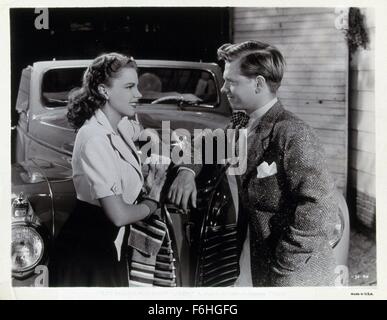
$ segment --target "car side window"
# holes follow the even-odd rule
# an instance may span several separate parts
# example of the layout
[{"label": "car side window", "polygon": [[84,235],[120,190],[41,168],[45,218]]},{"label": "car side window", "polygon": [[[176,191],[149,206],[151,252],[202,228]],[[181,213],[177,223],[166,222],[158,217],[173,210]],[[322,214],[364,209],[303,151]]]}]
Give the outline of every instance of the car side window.
[{"label": "car side window", "polygon": [[65,107],[68,102],[68,95],[71,90],[77,87],[81,87],[82,79],[85,68],[83,67],[73,67],[71,68],[60,68],[48,70],[43,76],[41,97],[43,105],[50,108],[61,107]]},{"label": "car side window", "polygon": [[[157,67],[139,67],[139,89],[143,96],[140,102],[145,103],[150,103],[155,100],[165,97],[174,96],[188,95],[196,98],[190,100],[199,101],[204,105],[216,105],[219,101],[218,93],[216,83],[214,76],[211,72],[205,70],[185,68]],[[49,70],[43,75],[41,94],[42,104],[47,108],[65,107],[68,102],[68,94],[73,89],[81,86],[82,78],[86,67],[68,67],[64,68],[57,68]]]},{"label": "car side window", "polygon": [[203,104],[214,105],[218,102],[218,94],[215,80],[213,74],[206,70],[175,68],[164,68],[160,67],[156,68],[151,68],[148,67],[139,69],[139,90],[143,96],[140,102],[145,103],[151,103],[155,100],[166,97],[183,95],[184,97],[188,96],[198,98],[190,100],[196,100]]},{"label": "car side window", "polygon": [[28,109],[29,104],[30,84],[31,74],[32,68],[29,66],[22,71],[17,98],[16,107],[17,112],[22,113],[22,112],[26,112]]}]

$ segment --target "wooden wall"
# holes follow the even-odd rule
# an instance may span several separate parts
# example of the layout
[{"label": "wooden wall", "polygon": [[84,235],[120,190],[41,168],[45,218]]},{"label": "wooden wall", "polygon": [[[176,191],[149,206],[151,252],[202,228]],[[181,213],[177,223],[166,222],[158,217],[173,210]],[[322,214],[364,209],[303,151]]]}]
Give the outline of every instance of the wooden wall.
[{"label": "wooden wall", "polygon": [[360,10],[364,16],[366,29],[369,36],[369,43],[366,49],[359,48],[353,56],[350,65],[349,100],[349,122],[350,126],[349,131],[349,180],[354,207],[356,215],[360,222],[368,227],[374,227],[375,221],[375,92],[374,88],[375,76],[374,56],[375,54],[375,21],[373,9],[368,8]]},{"label": "wooden wall", "polygon": [[315,128],[326,151],[329,167],[335,178],[337,186],[345,193],[347,180],[348,128],[347,88],[348,78],[348,51],[343,32],[335,28],[335,22],[338,16],[333,8],[235,8],[233,14],[233,43],[253,39],[276,45],[284,55],[287,65],[282,86],[279,91],[279,96],[287,109],[293,112]]}]

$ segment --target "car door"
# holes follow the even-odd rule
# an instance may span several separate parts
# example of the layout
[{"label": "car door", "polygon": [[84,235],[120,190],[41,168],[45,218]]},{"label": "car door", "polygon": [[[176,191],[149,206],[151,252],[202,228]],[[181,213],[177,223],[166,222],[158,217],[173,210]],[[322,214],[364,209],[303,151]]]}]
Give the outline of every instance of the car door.
[{"label": "car door", "polygon": [[32,141],[27,145],[28,151],[27,153],[29,158],[37,158],[42,157],[46,160],[65,165],[70,166],[75,137],[75,130],[70,127],[67,118],[67,96],[69,91],[81,85],[82,76],[88,62],[84,60],[82,61],[55,61],[35,63],[32,75],[31,82],[30,109],[28,131],[28,135]]}]

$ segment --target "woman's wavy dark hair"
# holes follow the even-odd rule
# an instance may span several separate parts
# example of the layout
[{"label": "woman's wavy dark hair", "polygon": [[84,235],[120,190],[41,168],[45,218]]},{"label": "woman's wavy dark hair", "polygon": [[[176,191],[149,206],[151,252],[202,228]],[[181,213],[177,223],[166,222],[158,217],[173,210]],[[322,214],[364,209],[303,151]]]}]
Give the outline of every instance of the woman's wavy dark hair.
[{"label": "woman's wavy dark hair", "polygon": [[82,87],[75,89],[69,93],[69,100],[67,117],[69,122],[75,129],[79,129],[84,123],[84,122],[92,117],[97,109],[101,108],[106,102],[106,98],[99,92],[98,87],[101,84],[110,85],[110,81],[117,76],[118,73],[122,68],[127,67],[133,68],[137,70],[137,66],[134,59],[118,53],[107,53],[97,57],[86,70],[83,77]]}]

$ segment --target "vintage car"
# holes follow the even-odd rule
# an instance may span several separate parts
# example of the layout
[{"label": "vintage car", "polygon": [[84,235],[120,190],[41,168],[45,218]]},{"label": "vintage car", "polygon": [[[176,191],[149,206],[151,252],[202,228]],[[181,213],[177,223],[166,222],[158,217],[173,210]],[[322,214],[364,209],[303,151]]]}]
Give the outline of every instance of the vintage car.
[{"label": "vintage car", "polygon": [[[66,118],[68,93],[74,88],[80,86],[83,72],[92,60],[76,60],[56,61],[37,62],[22,71],[16,105],[16,110],[19,116],[13,147],[16,160],[12,167],[12,274],[14,286],[49,286],[47,266],[51,250],[55,250],[55,239],[74,207],[76,198],[72,178],[71,160],[75,131],[69,125]],[[237,275],[238,269],[236,238],[236,224],[238,208],[238,191],[235,177],[225,175],[223,166],[206,166],[197,178],[198,192],[198,206],[187,213],[167,203],[163,207],[170,224],[175,246],[178,281],[179,286],[231,286]],[[212,63],[186,62],[151,60],[138,60],[139,72],[139,88],[143,95],[137,106],[137,117],[144,127],[155,129],[161,134],[162,121],[169,121],[172,130],[184,129],[191,134],[194,129],[214,129],[223,127],[227,124],[231,111],[226,97],[221,94],[222,76],[220,66]],[[331,240],[339,265],[346,267],[349,238],[348,212],[342,195],[337,194],[342,207],[341,224],[337,226],[335,238]]]}]

